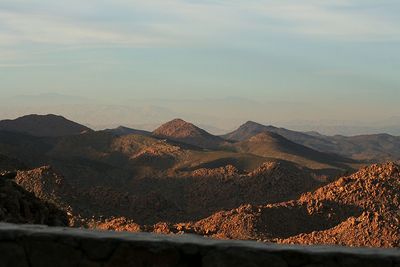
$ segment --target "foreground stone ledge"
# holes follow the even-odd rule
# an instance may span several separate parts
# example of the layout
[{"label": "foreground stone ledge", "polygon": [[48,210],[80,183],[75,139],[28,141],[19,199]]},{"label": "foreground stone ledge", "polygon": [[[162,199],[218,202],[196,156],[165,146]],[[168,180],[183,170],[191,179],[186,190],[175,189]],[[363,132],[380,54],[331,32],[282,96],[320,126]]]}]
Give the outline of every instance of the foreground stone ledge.
[{"label": "foreground stone ledge", "polygon": [[128,233],[106,232],[67,228],[50,227],[35,225],[17,225],[0,223],[0,267],[7,266],[13,267],[24,266],[54,266],[58,267],[67,266],[206,266],[256,266],[287,267],[291,266],[306,267],[332,266],[393,267],[400,267],[400,249],[374,249],[316,246],[292,246],[268,244],[246,241],[223,241],[207,239],[192,235],[172,236],[143,233]]}]

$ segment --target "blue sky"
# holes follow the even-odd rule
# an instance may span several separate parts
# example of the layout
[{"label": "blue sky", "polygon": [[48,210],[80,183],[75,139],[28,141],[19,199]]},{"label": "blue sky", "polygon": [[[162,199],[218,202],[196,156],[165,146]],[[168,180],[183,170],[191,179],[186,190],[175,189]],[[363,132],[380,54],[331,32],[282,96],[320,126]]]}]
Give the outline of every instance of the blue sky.
[{"label": "blue sky", "polygon": [[[321,118],[340,119],[350,118],[359,119],[373,115],[375,119],[400,115],[397,108],[400,95],[400,3],[396,0],[205,0],[43,0],[39,1],[17,0],[1,0],[0,5],[0,92],[2,97],[31,94],[54,93],[89,97],[95,102],[117,103],[128,99],[157,98],[187,99],[237,97],[263,102],[308,103],[319,103],[322,109],[316,111]],[[323,110],[326,105],[336,106],[339,110]]]}]

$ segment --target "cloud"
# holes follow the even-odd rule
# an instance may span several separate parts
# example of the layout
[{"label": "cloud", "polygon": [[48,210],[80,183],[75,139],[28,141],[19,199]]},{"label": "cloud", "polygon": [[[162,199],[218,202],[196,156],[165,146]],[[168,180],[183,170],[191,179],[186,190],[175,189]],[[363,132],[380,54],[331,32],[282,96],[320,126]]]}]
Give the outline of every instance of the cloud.
[{"label": "cloud", "polygon": [[[400,40],[400,20],[396,14],[396,10],[400,12],[400,3],[390,0],[323,0],[305,0],[301,1],[295,0],[237,0],[205,1],[165,0],[141,1],[116,0],[116,2],[128,8],[150,11],[162,17],[171,17],[175,18],[172,22],[178,31],[189,33],[195,31],[197,35],[216,36],[226,37],[231,32],[245,33],[252,32],[256,35],[272,33],[303,35],[307,37],[316,37],[331,40],[379,41],[394,40]],[[170,19],[167,23],[171,23]]]},{"label": "cloud", "polygon": [[[218,41],[234,41],[229,38],[251,31],[254,35],[273,33],[297,34],[330,39],[355,40],[400,39],[400,30],[399,21],[391,21],[382,14],[375,14],[365,7],[378,2],[374,1],[361,2],[357,0],[328,0],[324,1],[310,0],[301,1],[289,0],[274,1],[270,0],[224,0],[216,1],[160,0],[114,0],[98,1],[88,0],[52,1],[44,0],[34,5],[28,0],[5,0],[0,6],[0,45],[12,45],[24,43],[66,45],[89,44],[102,44],[138,46],[167,45],[182,45],[190,43],[212,43]],[[380,0],[380,6],[385,7],[384,3],[391,0]]]},{"label": "cloud", "polygon": [[35,67],[52,67],[57,66],[56,64],[52,64],[38,63],[8,63],[4,64],[0,64],[0,68],[18,68]]},{"label": "cloud", "polygon": [[284,22],[276,27],[275,31],[280,31],[305,35],[310,36],[319,36],[323,38],[341,40],[371,41],[372,40],[382,41],[389,40],[400,40],[400,28],[399,21],[392,21],[377,13],[373,6],[369,6],[368,3],[358,4],[354,1],[301,1],[268,1],[264,5],[258,4],[250,7],[254,12],[274,20]]},{"label": "cloud", "polygon": [[66,45],[83,44],[128,44],[141,46],[165,41],[159,36],[154,36],[145,33],[125,34],[121,32],[103,29],[100,27],[85,25],[84,22],[61,19],[56,16],[48,15],[27,14],[23,13],[9,12],[0,11],[1,30],[0,31],[0,45],[10,45],[24,43],[34,43]]}]

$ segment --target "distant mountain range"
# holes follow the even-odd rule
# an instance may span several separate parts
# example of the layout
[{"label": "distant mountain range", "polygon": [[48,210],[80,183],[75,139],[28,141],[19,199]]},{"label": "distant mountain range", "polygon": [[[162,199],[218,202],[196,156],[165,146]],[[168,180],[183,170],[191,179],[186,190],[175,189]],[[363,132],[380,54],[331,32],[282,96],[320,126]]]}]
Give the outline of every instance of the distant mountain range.
[{"label": "distant mountain range", "polygon": [[[387,134],[380,134],[353,136],[328,136],[320,134],[317,132],[300,132],[272,126],[266,126],[255,122],[249,121],[242,125],[236,130],[225,135],[219,136],[215,136],[192,124],[179,119],[176,119],[164,124],[152,132],[128,128],[123,126],[113,129],[104,130],[106,132],[120,136],[132,134],[147,136],[153,136],[196,146],[200,148],[223,150],[236,149],[242,150],[242,152],[248,153],[245,147],[246,142],[249,146],[256,141],[253,137],[259,134],[269,134],[271,138],[263,137],[270,141],[275,138],[277,142],[279,138],[282,145],[283,138],[293,143],[289,146],[297,146],[301,145],[319,152],[339,155],[343,157],[366,162],[382,162],[388,160],[396,160],[400,159],[400,137],[394,136]],[[0,131],[16,132],[39,137],[57,137],[74,135],[78,135],[92,130],[87,127],[75,122],[68,120],[63,117],[49,114],[51,115],[29,115],[18,118],[14,120],[6,120],[0,121]],[[241,147],[237,144],[232,144],[242,142]],[[261,142],[265,145],[268,142]],[[267,156],[264,152],[262,156]]]},{"label": "distant mountain range", "polygon": [[[316,130],[325,135],[357,135],[385,133],[400,136],[400,118],[394,114],[381,114],[381,119],[371,110],[364,114],[363,118],[355,119],[351,121],[346,117],[346,112],[335,114],[344,119],[340,120],[333,118],[323,118],[324,114],[317,114],[314,110],[322,110],[326,108],[313,103],[285,102],[262,102],[245,98],[233,98],[225,97],[217,99],[213,98],[203,99],[192,99],[154,98],[146,99],[121,97],[118,102],[111,102],[107,98],[104,103],[100,99],[86,98],[81,96],[52,93],[44,94],[5,96],[0,99],[1,108],[0,113],[0,118],[12,118],[26,114],[44,114],[49,113],[62,114],[96,130],[116,127],[120,125],[132,128],[152,131],[161,124],[174,118],[183,118],[188,121],[195,122],[197,126],[213,134],[221,135],[232,130],[240,124],[250,119],[263,124],[270,124],[297,131],[306,132]],[[374,116],[368,116],[370,111]]]},{"label": "distant mountain range", "polygon": [[275,133],[284,137],[294,142],[325,153],[332,153],[359,160],[374,162],[382,162],[388,160],[398,160],[400,157],[400,137],[393,136],[386,134],[363,135],[346,137],[347,136],[327,136],[314,132],[306,133],[293,131],[283,128],[279,128],[272,126],[266,126],[250,121],[241,126],[235,131],[221,137],[230,140],[243,141],[257,134],[269,132]]}]

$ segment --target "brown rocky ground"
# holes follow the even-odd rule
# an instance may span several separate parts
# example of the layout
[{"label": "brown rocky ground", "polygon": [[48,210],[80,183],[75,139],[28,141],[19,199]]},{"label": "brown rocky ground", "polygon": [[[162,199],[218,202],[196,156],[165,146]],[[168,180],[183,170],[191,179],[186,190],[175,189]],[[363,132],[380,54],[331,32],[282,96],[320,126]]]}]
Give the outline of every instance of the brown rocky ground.
[{"label": "brown rocky ground", "polygon": [[339,204],[349,205],[353,205],[361,210],[361,214],[355,214],[336,226],[330,229],[300,235],[278,241],[282,243],[299,244],[337,244],[349,246],[397,247],[400,247],[400,167],[393,163],[378,165],[373,165],[358,172],[351,176],[341,178],[336,182],[329,185],[318,190],[312,194],[307,194],[301,197],[299,201],[334,201]]},{"label": "brown rocky ground", "polygon": [[290,163],[278,161],[271,161],[264,164],[253,172],[242,174],[233,166],[229,166],[213,169],[200,169],[184,173],[179,177],[157,178],[150,178],[131,180],[124,184],[115,184],[100,181],[87,185],[78,181],[72,184],[50,167],[46,166],[27,171],[18,171],[15,180],[18,184],[44,201],[52,203],[76,216],[75,222],[79,225],[79,221],[94,217],[98,219],[116,217],[124,217],[142,225],[152,225],[162,221],[177,223],[187,221],[196,221],[209,216],[216,212],[223,210],[228,210],[246,203],[250,203],[254,205],[284,201],[299,197],[302,193],[318,188],[326,182],[318,180],[318,176],[309,170]]},{"label": "brown rocky ground", "polygon": [[121,217],[117,218],[110,218],[106,219],[103,221],[94,220],[90,220],[87,222],[87,226],[92,229],[107,230],[111,230],[121,232],[140,232],[142,231],[142,227],[131,220],[128,219],[124,217]]},{"label": "brown rocky ground", "polygon": [[17,171],[15,178],[15,182],[26,190],[32,193],[37,197],[47,202],[52,203],[61,207],[65,207],[68,205],[62,201],[62,197],[67,194],[71,194],[72,189],[67,186],[62,176],[58,174],[49,166],[44,166],[39,168],[31,170],[23,171]]},{"label": "brown rocky ground", "polygon": [[[134,223],[135,231],[146,231],[169,234],[193,233],[219,239],[246,239],[289,244],[304,244],[309,245],[322,244],[367,247],[400,247],[400,167],[393,162],[367,167],[350,176],[343,177],[313,192],[303,194],[298,200],[260,206],[250,205],[243,205],[238,208],[228,211],[221,211],[207,218],[194,222],[173,224],[169,223],[159,223],[155,225],[138,227]],[[107,229],[120,229],[119,219],[115,225],[110,221]],[[128,230],[130,222],[123,227]]]}]

